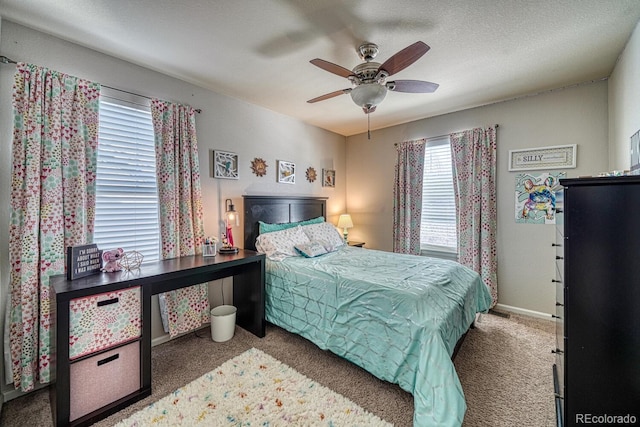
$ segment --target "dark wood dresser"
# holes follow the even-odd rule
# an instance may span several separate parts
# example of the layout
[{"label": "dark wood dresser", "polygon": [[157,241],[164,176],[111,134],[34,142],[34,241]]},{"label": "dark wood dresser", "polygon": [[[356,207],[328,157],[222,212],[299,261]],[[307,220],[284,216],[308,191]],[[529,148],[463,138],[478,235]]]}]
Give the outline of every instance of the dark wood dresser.
[{"label": "dark wood dresser", "polygon": [[640,423],[640,177],[636,176],[560,179],[563,189],[557,193],[557,239],[554,244],[556,251],[556,277],[554,281],[557,288],[556,316],[557,334],[556,362],[553,368],[558,426],[633,424]]}]

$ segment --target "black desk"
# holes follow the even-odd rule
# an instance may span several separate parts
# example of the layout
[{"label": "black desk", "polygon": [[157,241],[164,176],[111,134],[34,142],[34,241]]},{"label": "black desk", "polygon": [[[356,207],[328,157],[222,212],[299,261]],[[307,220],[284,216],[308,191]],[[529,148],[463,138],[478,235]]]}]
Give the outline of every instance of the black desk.
[{"label": "black desk", "polygon": [[[233,292],[233,303],[237,308],[236,323],[259,337],[265,337],[265,302],[264,298],[265,276],[265,255],[249,250],[241,250],[236,254],[211,257],[193,256],[182,257],[146,264],[135,270],[110,273],[101,273],[70,281],[63,275],[50,277],[52,295],[51,309],[52,313],[52,380],[56,383],[51,388],[51,403],[55,425],[88,425],[113,413],[151,394],[151,296],[157,294],[234,275]],[[142,334],[140,348],[141,387],[138,391],[69,423],[70,390],[69,377],[70,370],[69,351],[69,300],[123,289],[131,287],[141,287],[142,297]]]}]

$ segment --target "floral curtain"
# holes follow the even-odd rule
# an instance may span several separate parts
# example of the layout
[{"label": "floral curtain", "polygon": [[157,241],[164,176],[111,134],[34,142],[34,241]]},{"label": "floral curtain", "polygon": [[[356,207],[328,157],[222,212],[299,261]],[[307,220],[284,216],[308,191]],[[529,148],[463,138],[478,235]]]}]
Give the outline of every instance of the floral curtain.
[{"label": "floral curtain", "polygon": [[394,199],[393,210],[393,248],[394,252],[420,255],[420,232],[422,201],[424,160],[426,139],[413,141],[409,141],[397,144],[396,148],[397,156],[395,171]]},{"label": "floral curtain", "polygon": [[50,333],[51,317],[49,277],[65,273],[65,247],[92,242],[95,211],[95,188],[99,100],[100,85],[35,65],[18,63],[13,88],[14,127],[12,152],[11,215],[9,233],[10,279],[9,332],[14,386],[24,391],[32,390],[37,382],[50,383]]},{"label": "floral curtain", "polygon": [[[156,147],[156,168],[160,207],[161,257],[165,259],[202,253],[202,244],[204,240],[203,217],[195,118],[195,110],[191,107],[153,99],[151,105]],[[209,321],[208,285],[206,283],[166,293],[160,295],[161,305],[165,306],[167,315],[165,319],[171,337],[194,329]]]},{"label": "floral curtain", "polygon": [[454,187],[457,215],[458,216],[457,227],[459,254],[459,262],[479,273],[485,283],[490,289],[494,306],[498,300],[497,277],[497,255],[496,240],[497,218],[496,181],[496,155],[497,147],[495,126],[486,129],[478,128],[456,133],[450,135],[453,159],[455,168]]}]

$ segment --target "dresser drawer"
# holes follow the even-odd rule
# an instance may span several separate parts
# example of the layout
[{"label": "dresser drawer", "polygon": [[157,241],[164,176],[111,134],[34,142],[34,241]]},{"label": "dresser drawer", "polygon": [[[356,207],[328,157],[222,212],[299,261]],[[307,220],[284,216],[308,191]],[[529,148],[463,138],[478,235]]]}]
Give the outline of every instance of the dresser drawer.
[{"label": "dresser drawer", "polygon": [[555,318],[556,340],[556,350],[564,351],[564,338],[565,340],[564,322],[565,316],[564,311],[564,307],[560,305],[556,305],[556,312],[554,316]]},{"label": "dresser drawer", "polygon": [[551,245],[555,248],[555,253],[556,257],[559,257],[564,258],[564,243],[563,239],[559,239],[561,240],[555,240],[557,241]]},{"label": "dresser drawer", "polygon": [[555,359],[556,366],[557,372],[557,397],[564,398],[565,394],[564,367],[564,363],[565,361],[563,353],[557,353]]},{"label": "dresser drawer", "polygon": [[70,319],[69,346],[69,356],[71,360],[136,339],[141,336],[142,325],[141,302],[141,286],[106,293],[93,295],[86,297],[74,299],[69,301]]},{"label": "dresser drawer", "polygon": [[560,275],[560,277],[564,276],[564,253],[560,254],[556,254],[555,259],[556,261],[557,271]]},{"label": "dresser drawer", "polygon": [[140,340],[135,342],[119,347],[89,358],[72,363],[70,367],[70,422],[98,409],[139,390],[141,386],[140,359]]},{"label": "dresser drawer", "polygon": [[559,270],[564,265],[556,263],[556,277],[551,281],[555,284],[556,294],[556,302],[564,305],[564,287],[563,272]]},{"label": "dresser drawer", "polygon": [[564,288],[563,283],[559,280],[556,279],[555,287],[556,289],[556,303],[564,305]]}]

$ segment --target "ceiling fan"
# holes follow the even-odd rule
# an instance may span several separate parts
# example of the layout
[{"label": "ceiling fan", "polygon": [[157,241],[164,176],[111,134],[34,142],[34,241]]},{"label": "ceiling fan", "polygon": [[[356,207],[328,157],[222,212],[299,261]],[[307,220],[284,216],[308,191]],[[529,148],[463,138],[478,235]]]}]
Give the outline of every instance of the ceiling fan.
[{"label": "ceiling fan", "polygon": [[371,43],[363,43],[357,50],[364,63],[357,65],[352,71],[336,64],[320,59],[314,59],[309,62],[327,71],[350,80],[354,87],[335,91],[306,101],[312,103],[332,98],[349,92],[353,101],[362,108],[365,114],[375,111],[377,106],[385,97],[388,91],[411,93],[433,93],[439,85],[431,82],[415,80],[407,80],[385,81],[388,77],[399,72],[414,63],[431,48],[423,42],[418,41],[398,52],[381,64],[373,61],[378,53],[378,45]]}]

